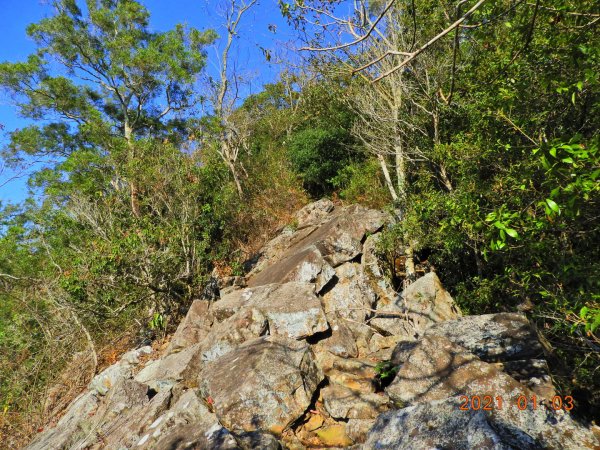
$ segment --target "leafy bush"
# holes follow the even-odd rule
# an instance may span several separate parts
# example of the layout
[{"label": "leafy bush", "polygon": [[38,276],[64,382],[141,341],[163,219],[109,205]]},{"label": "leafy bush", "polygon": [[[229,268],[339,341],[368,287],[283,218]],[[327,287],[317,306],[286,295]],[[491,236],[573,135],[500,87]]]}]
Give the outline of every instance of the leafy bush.
[{"label": "leafy bush", "polygon": [[292,135],[288,144],[288,151],[292,166],[301,176],[305,187],[312,196],[316,198],[331,192],[333,185],[332,180],[337,174],[350,160],[351,155],[348,149],[349,135],[346,130],[340,129],[309,128],[297,132]]},{"label": "leafy bush", "polygon": [[331,179],[331,183],[334,188],[338,189],[340,198],[349,203],[359,203],[374,208],[384,208],[387,204],[388,193],[385,186],[380,172],[380,168],[377,162],[373,157],[362,162],[353,162],[344,167],[339,170],[336,176]]}]

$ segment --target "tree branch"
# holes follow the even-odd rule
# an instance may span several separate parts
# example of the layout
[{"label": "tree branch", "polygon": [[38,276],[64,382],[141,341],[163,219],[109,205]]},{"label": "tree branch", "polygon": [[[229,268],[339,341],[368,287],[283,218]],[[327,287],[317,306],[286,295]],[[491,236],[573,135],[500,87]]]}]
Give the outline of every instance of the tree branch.
[{"label": "tree branch", "polygon": [[411,53],[411,55],[396,66],[392,68],[373,80],[373,82],[379,81],[400,69],[409,63],[435,43],[456,28],[478,9],[486,0],[479,0],[472,8],[459,19],[443,31],[431,39],[425,44],[417,50]]},{"label": "tree branch", "polygon": [[[369,38],[379,23],[387,13],[392,6],[395,2],[395,0],[391,0],[373,23],[365,35],[351,42],[345,44],[341,44],[336,46],[320,48],[312,47],[301,47],[300,50],[307,51],[318,51],[318,52],[339,50],[353,46]],[[345,22],[350,25],[349,21]]]}]

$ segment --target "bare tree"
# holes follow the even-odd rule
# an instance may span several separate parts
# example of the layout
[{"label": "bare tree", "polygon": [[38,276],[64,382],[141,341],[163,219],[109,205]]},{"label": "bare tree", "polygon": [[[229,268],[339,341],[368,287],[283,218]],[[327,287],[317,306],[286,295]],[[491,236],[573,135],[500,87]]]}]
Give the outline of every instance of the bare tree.
[{"label": "bare tree", "polygon": [[244,170],[239,164],[238,159],[241,152],[248,149],[248,141],[251,117],[235,110],[240,97],[239,91],[241,78],[231,60],[231,56],[234,40],[239,33],[242,19],[258,2],[258,0],[228,0],[222,7],[222,13],[224,17],[224,27],[226,32],[225,43],[221,56],[219,74],[219,79],[210,83],[212,93],[209,99],[214,113],[219,122],[217,152],[232,174],[239,196],[243,195],[239,172]]},{"label": "bare tree", "polygon": [[[448,29],[431,39],[427,33],[435,26],[418,24],[414,6],[401,5],[393,0],[381,5],[365,0],[357,0],[349,13],[344,17],[335,16],[333,9],[320,9],[309,5],[300,6],[305,12],[315,18],[314,22],[321,31],[315,34],[317,43],[322,43],[327,38],[335,40],[333,45],[311,45],[303,48],[320,57],[327,55],[349,69],[360,80],[348,99],[358,118],[352,130],[366,150],[375,155],[379,163],[399,220],[404,216],[410,171],[417,162],[426,162],[434,168],[435,174],[449,191],[453,189],[443,165],[429,162],[430,150],[441,143],[440,126],[441,109],[449,103],[454,87],[453,79],[457,65],[458,41],[439,40],[466,20],[484,1],[479,1],[464,15],[460,14],[461,1],[453,14],[460,17]],[[406,274],[408,283],[414,278],[413,249],[417,243],[407,243]],[[450,13],[440,16],[440,23],[450,19]],[[443,93],[446,85],[452,85],[447,94]],[[344,42],[348,37],[352,37],[352,41]]]},{"label": "bare tree", "polygon": [[[350,49],[366,43],[379,40],[381,36],[381,30],[399,8],[397,0],[388,0],[383,7],[378,8],[378,2],[366,0],[355,0],[353,11],[345,16],[335,16],[333,8],[319,7],[313,6],[309,3],[303,2],[295,4],[299,10],[303,11],[305,20],[307,15],[316,18],[309,23],[318,24],[326,30],[325,34],[332,33],[339,37],[348,37],[352,39],[329,46],[304,46],[301,50],[321,52],[329,52]],[[377,65],[383,61],[399,56],[403,57],[386,69],[381,71],[372,80],[378,81],[402,69],[453,31],[461,27],[468,18],[484,4],[486,0],[479,0],[468,9],[465,13],[461,15],[461,7],[468,0],[460,0],[456,6],[457,16],[455,20],[441,31],[417,46],[417,20],[414,0],[407,11],[412,18],[412,42],[408,45],[399,46],[395,43],[382,48],[365,63],[355,68],[356,73]],[[345,30],[341,33],[335,32],[341,29]],[[447,19],[451,17],[446,13]]]}]

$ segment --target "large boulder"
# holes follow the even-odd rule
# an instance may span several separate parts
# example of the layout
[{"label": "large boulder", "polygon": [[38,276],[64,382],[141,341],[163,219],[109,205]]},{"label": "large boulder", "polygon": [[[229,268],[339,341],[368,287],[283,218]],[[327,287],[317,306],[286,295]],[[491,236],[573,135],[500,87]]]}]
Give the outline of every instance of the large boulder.
[{"label": "large boulder", "polygon": [[462,315],[459,309],[448,292],[443,287],[436,273],[430,272],[417,280],[406,289],[399,298],[389,304],[378,307],[374,318],[369,323],[383,334],[399,336],[405,339],[416,339],[431,325],[444,321],[456,319]]},{"label": "large boulder", "polygon": [[366,441],[360,449],[365,450],[393,450],[438,449],[467,450],[475,449],[498,450],[511,450],[512,447],[504,443],[493,427],[488,421],[486,415],[483,411],[461,411],[459,399],[453,398],[439,401],[421,404],[390,412],[380,415],[369,433]]},{"label": "large boulder", "polygon": [[317,293],[332,279],[335,274],[333,269],[323,256],[320,249],[312,245],[279,261],[267,269],[253,277],[250,282],[250,286],[260,286],[265,284],[294,282],[314,283]]},{"label": "large boulder", "polygon": [[210,312],[219,320],[227,318],[243,310],[256,309],[267,319],[270,334],[286,336],[297,339],[302,339],[330,329],[319,299],[314,292],[314,286],[309,283],[290,282],[283,284],[274,284],[245,289],[233,292],[213,304]]},{"label": "large boulder", "polygon": [[483,315],[462,317],[458,319],[435,324],[425,331],[425,336],[443,336],[467,349],[484,361],[497,363],[498,368],[529,387],[543,397],[550,398],[555,395],[547,364],[543,358],[544,354],[542,346],[524,313],[498,313]]},{"label": "large boulder", "polygon": [[152,389],[158,392],[169,389],[179,382],[189,380],[196,377],[199,368],[199,360],[200,344],[195,344],[177,353],[173,353],[156,360],[150,362],[139,372],[135,375],[134,379],[139,382],[147,385]]},{"label": "large boulder", "polygon": [[[598,444],[590,431],[577,423],[564,410],[555,411],[532,391],[508,375],[502,372],[493,364],[483,362],[473,353],[441,336],[426,336],[414,347],[400,368],[393,382],[386,390],[389,396],[399,404],[407,405],[419,403],[427,403],[463,395],[463,406],[466,405],[467,413],[472,409],[482,410],[483,406],[488,406],[488,420],[502,437],[502,441],[518,448],[592,448]],[[468,401],[477,397],[481,402],[475,406]]]},{"label": "large boulder", "polygon": [[255,308],[242,308],[234,314],[221,322],[216,322],[207,336],[200,345],[200,365],[210,362],[237,348],[240,344],[264,335],[268,333],[269,327],[267,317],[259,310]]},{"label": "large boulder", "polygon": [[86,437],[74,448],[86,448],[93,446],[108,448],[134,448],[145,428],[156,420],[158,416],[168,408],[172,395],[171,390],[165,390],[154,395],[147,386],[130,379],[123,381],[116,387],[114,392],[101,404],[96,412],[87,420]]},{"label": "large boulder", "polygon": [[567,414],[550,410],[544,407],[535,410],[528,408],[522,411],[505,405],[503,409],[488,411],[470,409],[462,410],[464,401],[458,397],[450,398],[422,403],[380,415],[370,431],[366,443],[360,448],[367,450],[451,449],[456,450],[486,449],[503,450],[519,449],[528,450],[551,449],[557,450],[570,449],[576,450],[597,449],[599,443],[589,430],[573,421]]},{"label": "large boulder", "polygon": [[344,321],[349,328],[353,328],[353,323],[362,324],[370,313],[376,302],[376,296],[370,287],[362,272],[360,263],[348,262],[341,265],[335,269],[336,281],[335,285],[325,293],[323,295],[323,302],[327,316],[331,321]]},{"label": "large boulder", "polygon": [[[277,251],[270,250],[269,257],[260,261],[249,276],[248,286],[256,286],[273,283],[279,283],[298,279],[299,274],[304,275],[301,268],[310,266],[311,270],[306,272],[312,274],[320,264],[325,275],[319,284],[324,285],[328,267],[321,263],[320,257],[330,266],[334,268],[357,257],[362,251],[362,245],[365,235],[376,232],[390,218],[382,212],[355,205],[344,208],[337,208],[327,216],[329,220],[317,226],[308,226],[285,238]],[[286,244],[287,248],[281,249]]]},{"label": "large boulder", "polygon": [[213,402],[215,412],[221,424],[234,433],[261,431],[279,434],[292,422],[302,416],[310,404],[312,398],[323,376],[314,363],[312,351],[306,343],[283,337],[267,336],[247,342],[207,365],[199,376],[199,383],[205,396]]},{"label": "large boulder", "polygon": [[210,304],[207,300],[195,300],[190,307],[185,317],[180,323],[169,344],[167,353],[173,353],[185,348],[189,347],[202,341],[208,333],[212,324],[212,320],[208,313]]},{"label": "large boulder", "polygon": [[29,450],[60,450],[66,448],[70,448],[72,444],[85,437],[85,426],[82,426],[83,420],[93,414],[96,410],[100,401],[97,394],[95,392],[88,390],[76,398],[71,404],[64,415],[53,428],[50,428],[37,435],[33,440],[26,448]]},{"label": "large boulder", "polygon": [[543,357],[543,349],[534,331],[525,315],[520,313],[498,313],[494,314],[461,317],[456,319],[434,324],[426,330],[425,335],[432,336],[442,336],[476,354],[480,359],[490,362],[519,360]]},{"label": "large boulder", "polygon": [[128,352],[123,355],[118,362],[106,368],[92,379],[88,387],[88,389],[101,396],[105,395],[116,385],[121,381],[130,378],[133,372],[140,362],[140,357],[152,353],[152,349],[149,345]]},{"label": "large boulder", "polygon": [[487,449],[502,450],[522,449],[527,450],[537,450],[544,449],[561,450],[565,449],[574,450],[597,449],[600,444],[590,431],[573,421],[568,414],[543,408],[534,411],[530,408],[523,410],[505,408],[488,411],[470,409],[460,410],[465,401],[458,397],[444,399],[422,403],[380,415],[369,432],[366,442],[360,449],[367,450],[451,449],[456,450]]},{"label": "large boulder", "polygon": [[401,366],[395,378],[386,391],[392,399],[401,404],[410,404],[446,398],[462,394],[484,396],[489,395],[493,398],[500,394],[520,391],[523,386],[511,377],[497,369],[494,365],[482,361],[473,353],[441,336],[426,336],[412,349],[407,359]]},{"label": "large boulder", "polygon": [[146,425],[144,432],[137,440],[134,448],[147,449],[170,449],[174,450],[195,449],[228,450],[241,449],[231,433],[220,425],[215,414],[211,413],[204,402],[200,400],[193,390],[184,391],[177,401],[165,412],[153,421]]},{"label": "large boulder", "polygon": [[83,395],[71,405],[64,417],[59,421],[56,427],[39,435],[27,448],[37,450],[55,450],[69,448],[86,448],[95,447],[114,448],[133,447],[143,429],[145,423],[150,423],[167,408],[171,397],[171,391],[166,391],[156,395],[149,395],[148,387],[131,379],[121,379],[111,389],[110,393],[103,397],[96,397],[91,390]]},{"label": "large boulder", "polygon": [[323,220],[327,218],[334,209],[334,205],[332,201],[328,199],[322,199],[307,205],[295,214],[295,218],[297,222],[297,227],[300,229],[310,226],[319,225]]}]

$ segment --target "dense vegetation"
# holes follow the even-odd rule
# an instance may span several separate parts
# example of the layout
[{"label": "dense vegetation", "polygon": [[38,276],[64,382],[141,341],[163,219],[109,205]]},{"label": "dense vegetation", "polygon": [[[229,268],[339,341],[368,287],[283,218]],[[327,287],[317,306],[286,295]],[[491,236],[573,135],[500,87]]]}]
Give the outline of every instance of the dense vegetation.
[{"label": "dense vegetation", "polygon": [[[149,31],[149,12],[135,0],[88,1],[84,11],[76,0],[56,1],[56,15],[28,28],[40,50],[25,62],[0,64],[0,84],[34,125],[10,132],[10,142],[1,152],[5,163],[17,167],[35,160],[45,161],[45,169],[30,173],[31,198],[21,205],[3,205],[0,254],[0,419],[4,432],[26,434],[44,422],[55,405],[44,405],[46,390],[75,355],[86,380],[110,359],[116,340],[130,334],[129,342],[163,337],[194,298],[201,297],[211,275],[243,274],[245,261],[310,198],[325,196],[391,210],[400,220],[387,231],[381,255],[392,259],[403,256],[414,262],[428,260],[465,311],[473,313],[525,310],[544,336],[556,384],[576,396],[579,412],[589,418],[600,413],[600,162],[598,125],[600,121],[600,13],[594,0],[570,0],[478,2],[369,2],[349,16],[335,21],[314,21],[320,14],[339,15],[339,2],[280,3],[281,11],[307,43],[305,67],[299,72],[282,71],[278,82],[264,86],[263,92],[231,102],[236,106],[227,112],[216,99],[202,116],[195,107],[210,100],[211,90],[196,83],[205,73],[206,47],[217,39],[214,32],[179,27],[163,34]],[[469,11],[463,22],[420,52],[421,47]],[[325,37],[335,36],[347,42],[332,42]]]}]

